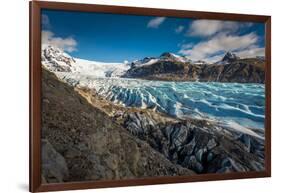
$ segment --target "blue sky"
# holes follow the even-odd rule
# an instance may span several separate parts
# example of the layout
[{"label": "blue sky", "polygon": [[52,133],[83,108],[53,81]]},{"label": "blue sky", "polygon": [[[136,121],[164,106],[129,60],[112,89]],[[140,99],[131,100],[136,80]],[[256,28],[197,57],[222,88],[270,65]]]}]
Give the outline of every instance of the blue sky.
[{"label": "blue sky", "polygon": [[49,44],[59,47],[67,52],[74,57],[97,61],[110,62],[116,62],[131,61],[151,56],[157,57],[164,52],[171,52],[181,55],[185,55],[191,59],[196,60],[206,60],[210,62],[216,61],[220,59],[226,51],[232,51],[242,57],[247,57],[260,56],[264,55],[264,24],[260,23],[249,23],[209,20],[193,20],[186,18],[176,18],[111,14],[47,10],[42,10],[42,43]]}]

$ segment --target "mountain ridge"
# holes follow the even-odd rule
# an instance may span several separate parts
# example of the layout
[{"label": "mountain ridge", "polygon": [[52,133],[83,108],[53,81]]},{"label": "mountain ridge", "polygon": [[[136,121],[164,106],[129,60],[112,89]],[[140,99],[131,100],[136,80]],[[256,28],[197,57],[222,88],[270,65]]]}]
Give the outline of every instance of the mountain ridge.
[{"label": "mountain ridge", "polygon": [[129,69],[122,77],[129,78],[137,78],[153,80],[178,81],[191,81],[214,82],[227,82],[250,83],[264,83],[265,78],[264,69],[265,61],[258,58],[251,58],[241,59],[233,53],[227,52],[220,62],[209,64],[202,62],[199,64],[195,64],[189,61],[184,62],[177,60],[158,60],[150,65],[134,66]]},{"label": "mountain ridge", "polygon": [[128,78],[136,78],[154,80],[177,81],[227,82],[250,83],[264,83],[265,79],[264,68],[265,62],[263,58],[240,58],[233,53],[229,52],[226,53],[222,60],[212,64],[209,64],[203,61],[192,61],[186,57],[167,52],[162,53],[159,57],[148,57],[128,63],[109,63],[90,61],[72,57],[68,54],[57,48],[45,45],[42,50],[42,63],[47,69],[61,77],[62,77],[70,73],[77,75],[78,81],[80,76],[103,77]]}]

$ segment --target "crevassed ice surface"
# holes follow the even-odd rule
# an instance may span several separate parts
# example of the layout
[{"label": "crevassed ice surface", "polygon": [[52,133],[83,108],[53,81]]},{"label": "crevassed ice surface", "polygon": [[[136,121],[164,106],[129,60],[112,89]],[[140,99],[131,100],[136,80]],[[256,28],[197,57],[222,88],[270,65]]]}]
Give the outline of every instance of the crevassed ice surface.
[{"label": "crevassed ice surface", "polygon": [[[228,83],[206,82],[180,82],[154,81],[135,79],[113,78],[107,78],[79,77],[79,85],[94,88],[98,94],[115,103],[121,104],[127,107],[153,108],[159,111],[175,117],[183,118],[186,116],[196,118],[207,118],[226,123],[240,125],[249,128],[264,128],[265,110],[265,89],[264,84],[244,83]],[[72,80],[69,77],[64,79]]]}]

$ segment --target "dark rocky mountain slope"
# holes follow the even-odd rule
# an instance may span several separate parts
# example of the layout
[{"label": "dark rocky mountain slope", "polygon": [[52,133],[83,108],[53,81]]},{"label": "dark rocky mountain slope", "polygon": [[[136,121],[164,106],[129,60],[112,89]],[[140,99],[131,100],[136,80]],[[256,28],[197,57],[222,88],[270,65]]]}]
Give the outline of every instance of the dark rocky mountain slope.
[{"label": "dark rocky mountain slope", "polygon": [[155,80],[180,81],[208,81],[227,82],[250,83],[264,83],[265,77],[264,69],[265,61],[259,58],[253,58],[241,59],[234,54],[228,52],[223,58],[220,62],[213,64],[195,64],[191,62],[174,59],[173,57],[165,58],[165,60],[161,59],[154,63],[149,65],[136,66],[132,66],[123,76],[129,78],[138,78]]}]

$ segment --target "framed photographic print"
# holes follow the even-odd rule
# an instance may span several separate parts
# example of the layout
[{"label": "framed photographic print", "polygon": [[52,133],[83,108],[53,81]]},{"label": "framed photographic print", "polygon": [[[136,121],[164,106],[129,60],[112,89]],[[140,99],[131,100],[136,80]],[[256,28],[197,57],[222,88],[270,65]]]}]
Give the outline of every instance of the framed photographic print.
[{"label": "framed photographic print", "polygon": [[268,177],[271,175],[271,28],[271,20],[270,16],[202,12],[161,9],[126,7],[37,1],[31,1],[30,6],[30,192],[155,184],[248,178]]}]

